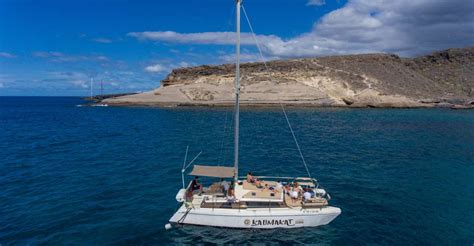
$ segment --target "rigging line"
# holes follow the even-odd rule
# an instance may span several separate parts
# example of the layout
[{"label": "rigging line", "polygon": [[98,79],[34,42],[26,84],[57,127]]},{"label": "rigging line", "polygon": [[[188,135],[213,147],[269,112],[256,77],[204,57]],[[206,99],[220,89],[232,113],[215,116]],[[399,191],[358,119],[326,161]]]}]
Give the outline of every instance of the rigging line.
[{"label": "rigging line", "polygon": [[[309,177],[311,177],[307,164],[303,155],[299,144],[288,117],[285,109],[282,103],[279,94],[278,96],[278,101],[282,110],[289,128],[292,135],[302,161],[304,165]],[[254,39],[262,61],[264,64],[265,68],[269,74],[272,81],[272,82],[276,84],[272,79],[272,76],[269,69],[266,61],[265,60],[256,35],[254,31],[248,16],[245,9],[244,5],[242,5],[242,9],[245,17],[249,26],[251,32]]]},{"label": "rigging line", "polygon": [[226,109],[225,112],[224,127],[221,140],[221,145],[219,153],[218,162],[218,166],[219,166],[224,163],[221,162],[222,155],[223,153],[226,134],[227,118],[228,112]]},{"label": "rigging line", "polygon": [[202,152],[201,150],[188,164],[184,169],[185,170],[200,156]]},{"label": "rigging line", "polygon": [[282,103],[280,101],[280,105],[287,122],[292,135],[296,145],[301,158],[307,172],[309,177],[311,178],[311,175],[308,168],[307,164],[303,155],[300,147],[294,132],[292,126],[286,113],[286,111]]},{"label": "rigging line", "polygon": [[[226,141],[225,143],[224,141],[224,150],[223,163],[225,164],[227,161],[228,155],[226,154],[226,150],[227,152],[231,149],[228,146],[230,141]],[[229,126],[230,124],[229,128],[232,128],[234,120],[234,114],[231,114],[231,120]]]},{"label": "rigging line", "polygon": [[[234,116],[232,113],[231,116],[230,126],[227,126],[227,122],[228,116],[229,111],[225,108],[224,107],[225,115],[224,124],[224,128],[222,138],[221,147],[219,151],[218,164],[218,166],[227,164],[226,163],[227,157],[226,152],[228,148],[227,147],[227,142],[229,141],[225,141],[226,137],[227,129],[232,127],[232,123],[234,120]],[[224,27],[224,31],[228,30],[234,23],[234,19],[233,17],[235,13],[236,9],[234,3],[233,5],[232,3],[229,17],[227,21],[227,25]]]}]

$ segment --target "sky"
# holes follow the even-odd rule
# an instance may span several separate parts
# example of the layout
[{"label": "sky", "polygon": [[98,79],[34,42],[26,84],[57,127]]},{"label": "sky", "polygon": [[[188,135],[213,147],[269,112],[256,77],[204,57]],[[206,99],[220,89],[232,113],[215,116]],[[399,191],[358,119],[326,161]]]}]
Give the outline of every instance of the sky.
[{"label": "sky", "polygon": [[[101,82],[105,93],[137,92],[151,90],[159,86],[161,81],[172,69],[207,64],[234,63],[235,37],[235,0],[189,0],[185,1],[145,0],[0,0],[0,96],[79,96],[90,95],[90,79],[94,78],[93,93],[98,95]],[[248,15],[266,60],[335,55],[370,53],[380,52],[397,54],[406,57],[412,57],[448,48],[474,46],[474,1],[470,0],[292,0],[243,0],[243,6]],[[261,61],[254,39],[242,12],[242,61]]]}]

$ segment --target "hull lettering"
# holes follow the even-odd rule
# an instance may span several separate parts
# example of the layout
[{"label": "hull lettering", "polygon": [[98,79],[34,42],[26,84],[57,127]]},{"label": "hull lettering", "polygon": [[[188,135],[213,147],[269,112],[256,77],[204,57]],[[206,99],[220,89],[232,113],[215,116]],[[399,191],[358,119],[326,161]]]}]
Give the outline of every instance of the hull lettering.
[{"label": "hull lettering", "polygon": [[251,219],[247,219],[243,221],[245,225],[254,227],[257,226],[294,226],[296,223],[297,222],[293,219],[255,219],[249,220]]}]

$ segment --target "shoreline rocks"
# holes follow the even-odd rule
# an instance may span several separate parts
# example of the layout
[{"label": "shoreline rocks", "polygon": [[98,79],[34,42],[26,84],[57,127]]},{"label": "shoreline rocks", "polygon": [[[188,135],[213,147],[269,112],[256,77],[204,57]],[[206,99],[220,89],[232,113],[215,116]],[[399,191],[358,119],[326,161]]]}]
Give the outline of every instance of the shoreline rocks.
[{"label": "shoreline rocks", "polygon": [[[451,49],[415,58],[403,58],[389,54],[370,54],[337,56],[269,61],[267,71],[263,63],[244,63],[241,67],[241,105],[267,106],[281,103],[294,106],[331,107],[366,107],[399,108],[444,107],[470,108],[474,99],[474,47],[458,49]],[[106,99],[102,101],[110,105],[184,106],[224,106],[234,104],[234,91],[233,86],[235,68],[233,64],[214,66],[201,66],[175,69],[161,82],[161,86],[153,91],[137,94]]]}]

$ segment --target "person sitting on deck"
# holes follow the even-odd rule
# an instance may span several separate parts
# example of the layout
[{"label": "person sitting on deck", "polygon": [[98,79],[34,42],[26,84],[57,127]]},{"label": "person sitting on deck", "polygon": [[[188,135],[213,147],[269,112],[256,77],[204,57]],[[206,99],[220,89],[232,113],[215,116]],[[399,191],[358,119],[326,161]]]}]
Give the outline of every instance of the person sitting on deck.
[{"label": "person sitting on deck", "polygon": [[235,177],[233,177],[227,192],[228,197],[235,198],[235,192],[234,194],[235,186]]},{"label": "person sitting on deck", "polygon": [[308,189],[308,191],[311,195],[311,199],[312,198],[316,197],[316,193],[315,192],[313,189]]},{"label": "person sitting on deck", "polygon": [[288,195],[290,195],[291,189],[291,188],[288,184],[284,186],[285,193]]},{"label": "person sitting on deck", "polygon": [[229,189],[229,183],[222,178],[221,179],[221,183],[220,183],[223,189],[224,194],[227,194]]},{"label": "person sitting on deck", "polygon": [[263,188],[262,183],[262,182],[255,177],[253,176],[252,172],[248,172],[247,177],[247,182],[253,184],[255,184],[257,188]]},{"label": "person sitting on deck", "polygon": [[299,184],[298,182],[294,182],[293,185],[293,190],[297,190],[300,194],[302,192],[302,188]]},{"label": "person sitting on deck", "polygon": [[197,176],[196,175],[192,182],[190,188],[191,188],[191,192],[192,192],[199,189],[200,195],[202,192],[202,185],[200,184],[199,183],[198,179],[200,178]]},{"label": "person sitting on deck", "polygon": [[279,181],[281,180],[277,180],[277,183],[276,188],[281,189],[283,188],[283,184]]},{"label": "person sitting on deck", "polygon": [[290,196],[294,202],[298,200],[300,195],[300,189],[297,182],[296,181],[293,185],[292,191],[290,192]]},{"label": "person sitting on deck", "polygon": [[277,193],[280,191],[274,186],[269,186],[269,185],[265,183],[264,190],[273,192]]},{"label": "person sitting on deck", "polygon": [[305,188],[304,190],[306,191],[303,193],[304,201],[307,202],[312,198],[312,194],[308,191],[310,190]]},{"label": "person sitting on deck", "polygon": [[293,202],[296,202],[298,200],[299,196],[299,192],[295,190],[293,190],[290,192],[290,196]]},{"label": "person sitting on deck", "polygon": [[252,172],[248,172],[247,177],[247,182],[250,183],[255,183],[256,181],[257,180],[253,177]]}]

